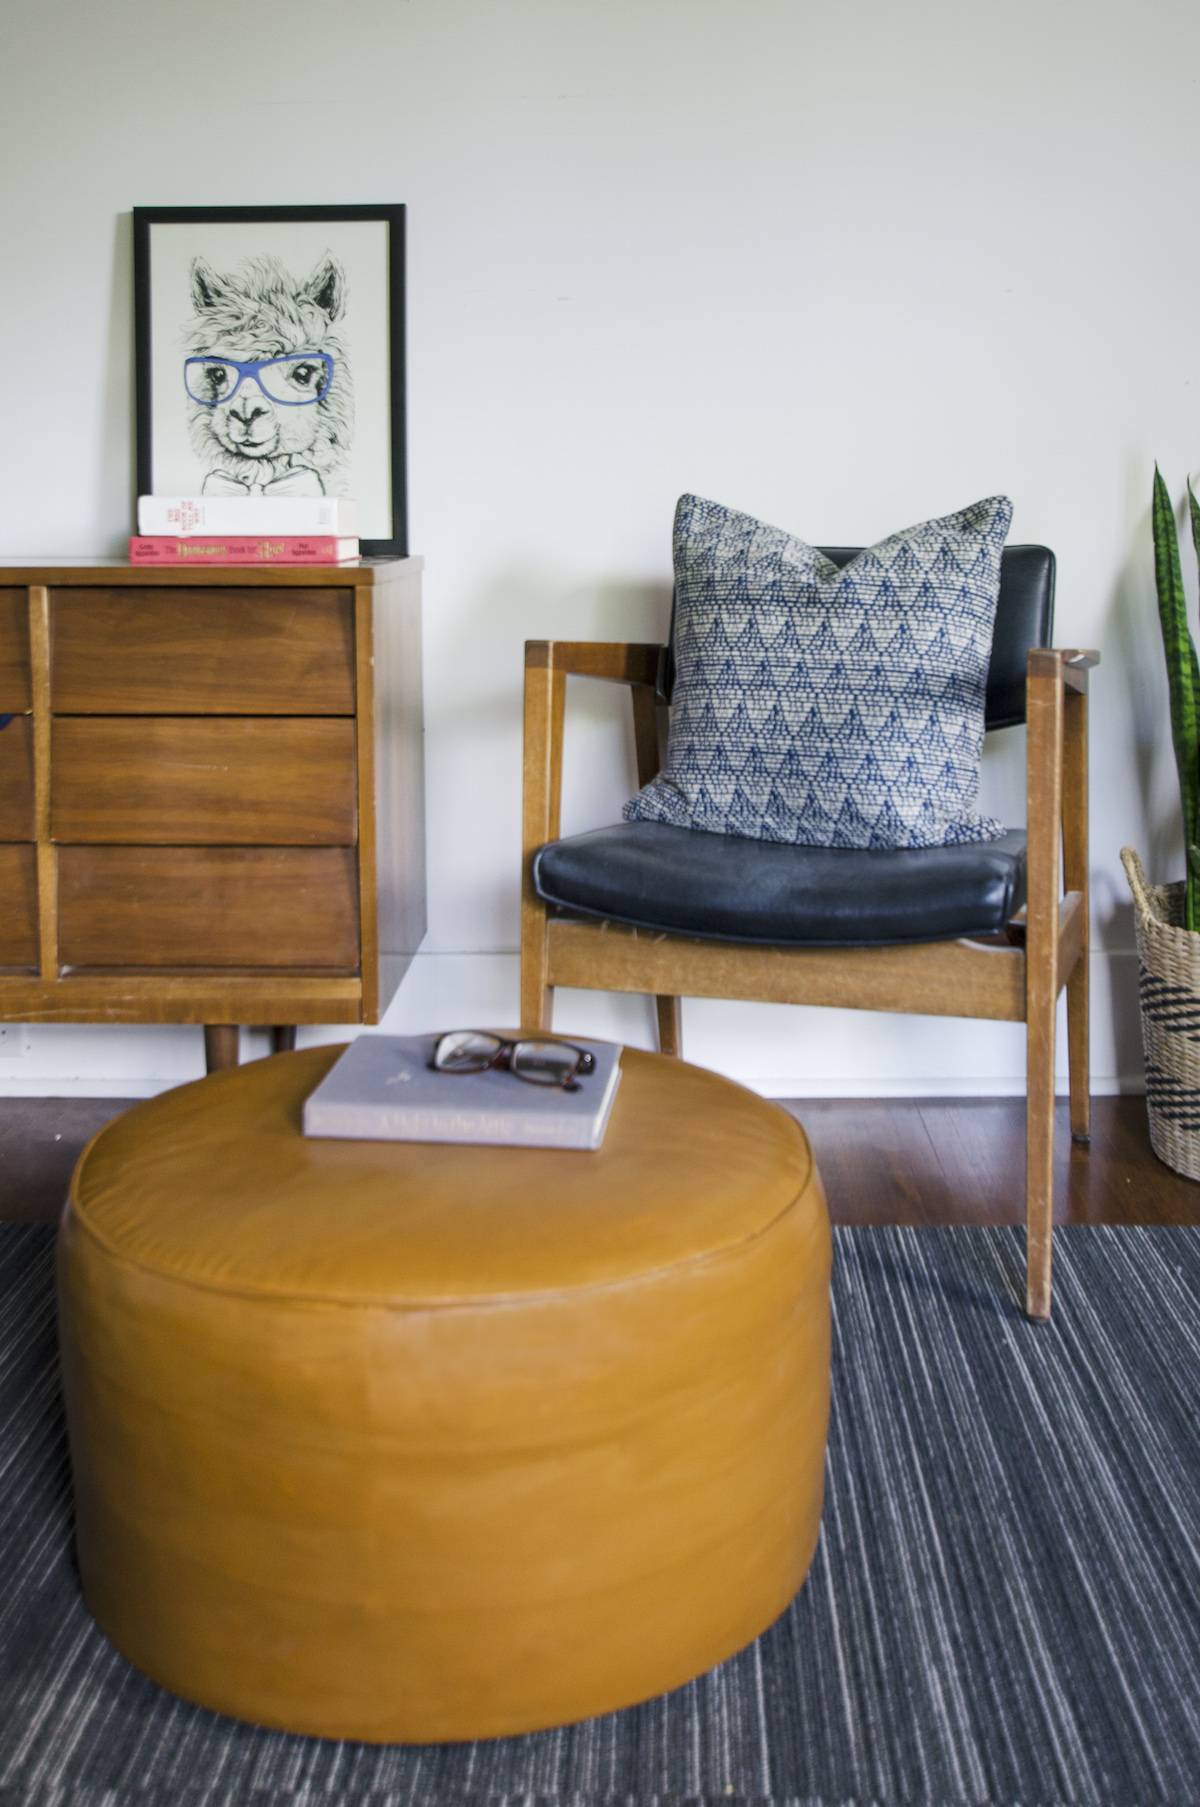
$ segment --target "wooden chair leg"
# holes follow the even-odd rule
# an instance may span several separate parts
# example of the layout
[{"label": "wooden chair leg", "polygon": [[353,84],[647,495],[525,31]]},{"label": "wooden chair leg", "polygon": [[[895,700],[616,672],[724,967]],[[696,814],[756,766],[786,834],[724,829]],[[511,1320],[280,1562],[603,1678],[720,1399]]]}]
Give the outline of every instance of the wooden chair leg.
[{"label": "wooden chair leg", "polygon": [[[666,711],[653,690],[637,688],[631,691],[638,785],[645,786],[660,772],[665,742]],[[661,993],[655,997],[659,1053],[679,1058],[681,1051],[681,1015],[679,997]]]},{"label": "wooden chair leg", "polygon": [[548,909],[532,891],[527,882],[527,894],[522,903],[520,946],[520,1010],[519,1027],[524,1030],[552,1030],[554,988],[549,982]]},{"label": "wooden chair leg", "polygon": [[1089,963],[1090,917],[1088,829],[1088,698],[1086,692],[1070,691],[1064,697],[1063,728],[1063,873],[1065,889],[1080,892],[1083,930],[1078,963],[1067,984],[1068,1048],[1071,1134],[1075,1142],[1090,1142],[1089,1001]]},{"label": "wooden chair leg", "polygon": [[1031,654],[1027,701],[1028,772],[1027,781],[1027,851],[1028,881],[1025,980],[1027,1119],[1026,1131],[1027,1315],[1035,1319],[1049,1318],[1051,1307],[1056,1018],[1058,987],[1058,935],[1062,791],[1063,697],[1057,673],[1038,674]]},{"label": "wooden chair leg", "polygon": [[548,962],[544,925],[542,935],[522,938],[520,978],[520,1029],[551,1031],[552,1025],[554,987],[547,983]]},{"label": "wooden chair leg", "polygon": [[296,1025],[274,1025],[271,1030],[271,1041],[272,1053],[290,1052],[296,1050],[297,1034]]},{"label": "wooden chair leg", "polygon": [[239,1029],[237,1025],[220,1024],[204,1026],[206,1070],[209,1074],[223,1069],[235,1067],[239,1064]]},{"label": "wooden chair leg", "polygon": [[1067,985],[1067,1013],[1070,1113],[1071,1138],[1077,1143],[1090,1144],[1089,959],[1085,949]]},{"label": "wooden chair leg", "polygon": [[533,887],[532,860],[540,845],[557,838],[560,831],[563,731],[566,684],[565,674],[551,667],[547,648],[533,643],[526,648],[522,833],[522,889],[520,943],[520,1028],[548,1030],[552,1027],[553,989],[549,982],[548,909]]},{"label": "wooden chair leg", "polygon": [[1027,1022],[1026,1224],[1027,1246],[1027,1316],[1037,1319],[1049,1318],[1051,1312],[1055,1082],[1055,1026],[1056,1002],[1051,978],[1048,988],[1048,1001],[1040,1002],[1036,1010],[1031,1010]]},{"label": "wooden chair leg", "polygon": [[659,1053],[675,1057],[681,1056],[681,1001],[677,996],[657,995],[655,1000],[656,1004],[658,1043]]}]

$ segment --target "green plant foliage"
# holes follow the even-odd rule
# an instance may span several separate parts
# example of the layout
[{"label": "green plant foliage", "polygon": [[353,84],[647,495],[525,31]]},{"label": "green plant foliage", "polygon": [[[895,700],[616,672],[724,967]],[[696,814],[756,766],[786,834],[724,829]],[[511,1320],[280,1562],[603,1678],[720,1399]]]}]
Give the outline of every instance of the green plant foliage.
[{"label": "green plant foliage", "polygon": [[[1157,599],[1167,668],[1172,734],[1179,779],[1185,850],[1187,854],[1185,926],[1193,931],[1200,927],[1200,665],[1188,621],[1175,516],[1167,488],[1156,465],[1152,509]],[[1200,561],[1200,509],[1189,483],[1188,489],[1193,540]]]}]

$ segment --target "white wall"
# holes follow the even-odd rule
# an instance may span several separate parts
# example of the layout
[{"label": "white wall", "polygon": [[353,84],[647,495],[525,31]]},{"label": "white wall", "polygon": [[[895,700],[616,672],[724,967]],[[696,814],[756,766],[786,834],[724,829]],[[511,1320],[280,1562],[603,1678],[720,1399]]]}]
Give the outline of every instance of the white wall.
[{"label": "white wall", "polygon": [[[287,0],[186,9],[151,0],[9,2],[3,15],[5,94],[0,116],[4,370],[0,555],[117,552],[132,506],[130,205],[400,201],[408,203],[412,550],[425,554],[431,931],[388,1024],[419,1027],[515,1015],[521,646],[525,636],[660,637],[669,604],[669,529],[676,494],[691,488],[826,542],[862,541],[1001,489],[1015,498],[1014,538],[1051,543],[1060,557],[1058,640],[1103,648],[1094,690],[1095,1064],[1101,1088],[1139,1072],[1129,907],[1117,849],[1132,840],[1160,878],[1178,866],[1178,838],[1153,600],[1147,502],[1155,457],[1180,493],[1188,461],[1200,463],[1195,205],[1200,12],[1187,0],[973,3],[969,0],[592,0]],[[1020,1029],[691,1003],[684,1031],[691,1056],[781,1091],[1009,1090],[1021,1083]],[[148,1092],[200,1070],[197,1031],[34,1027],[26,1054],[0,1052],[0,1090]],[[566,827],[614,819],[634,777],[619,697],[571,685]],[[649,1041],[649,1015],[639,1001],[563,994],[557,1024]],[[1020,736],[988,755],[987,796],[1020,819]]]}]

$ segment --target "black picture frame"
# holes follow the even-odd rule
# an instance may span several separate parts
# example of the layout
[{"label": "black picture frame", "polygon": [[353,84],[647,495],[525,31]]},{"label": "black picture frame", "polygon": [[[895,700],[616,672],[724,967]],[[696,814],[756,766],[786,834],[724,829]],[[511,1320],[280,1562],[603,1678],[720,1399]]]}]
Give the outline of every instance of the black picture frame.
[{"label": "black picture frame", "polygon": [[[364,224],[386,228],[386,245],[382,259],[388,293],[370,300],[375,339],[381,344],[386,335],[386,372],[368,372],[376,384],[386,381],[386,403],[373,390],[376,450],[354,448],[363,463],[387,455],[389,473],[379,485],[369,519],[360,511],[360,549],[363,556],[405,556],[408,550],[405,321],[405,205],[353,205],[343,206],[133,207],[136,465],[137,493],[196,493],[198,484],[184,490],[175,482],[163,487],[155,453],[156,418],[164,442],[162,407],[177,403],[155,395],[155,364],[167,354],[155,341],[156,235],[160,228],[195,227],[197,248],[203,248],[203,228],[262,228],[245,234],[246,257],[285,256],[289,227],[325,225],[332,256],[339,256],[338,225],[347,233]],[[188,408],[181,375],[178,390],[180,411]],[[178,266],[180,238],[172,237],[172,259]]]}]

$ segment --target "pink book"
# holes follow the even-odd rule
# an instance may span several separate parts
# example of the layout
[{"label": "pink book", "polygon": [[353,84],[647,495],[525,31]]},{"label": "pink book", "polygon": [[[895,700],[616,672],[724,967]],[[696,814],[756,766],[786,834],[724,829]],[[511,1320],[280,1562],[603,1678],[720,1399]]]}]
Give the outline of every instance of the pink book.
[{"label": "pink book", "polygon": [[186,564],[218,566],[267,563],[301,565],[338,563],[356,560],[360,554],[358,538],[327,536],[134,536],[129,540],[129,562],[135,564],[181,565]]}]

